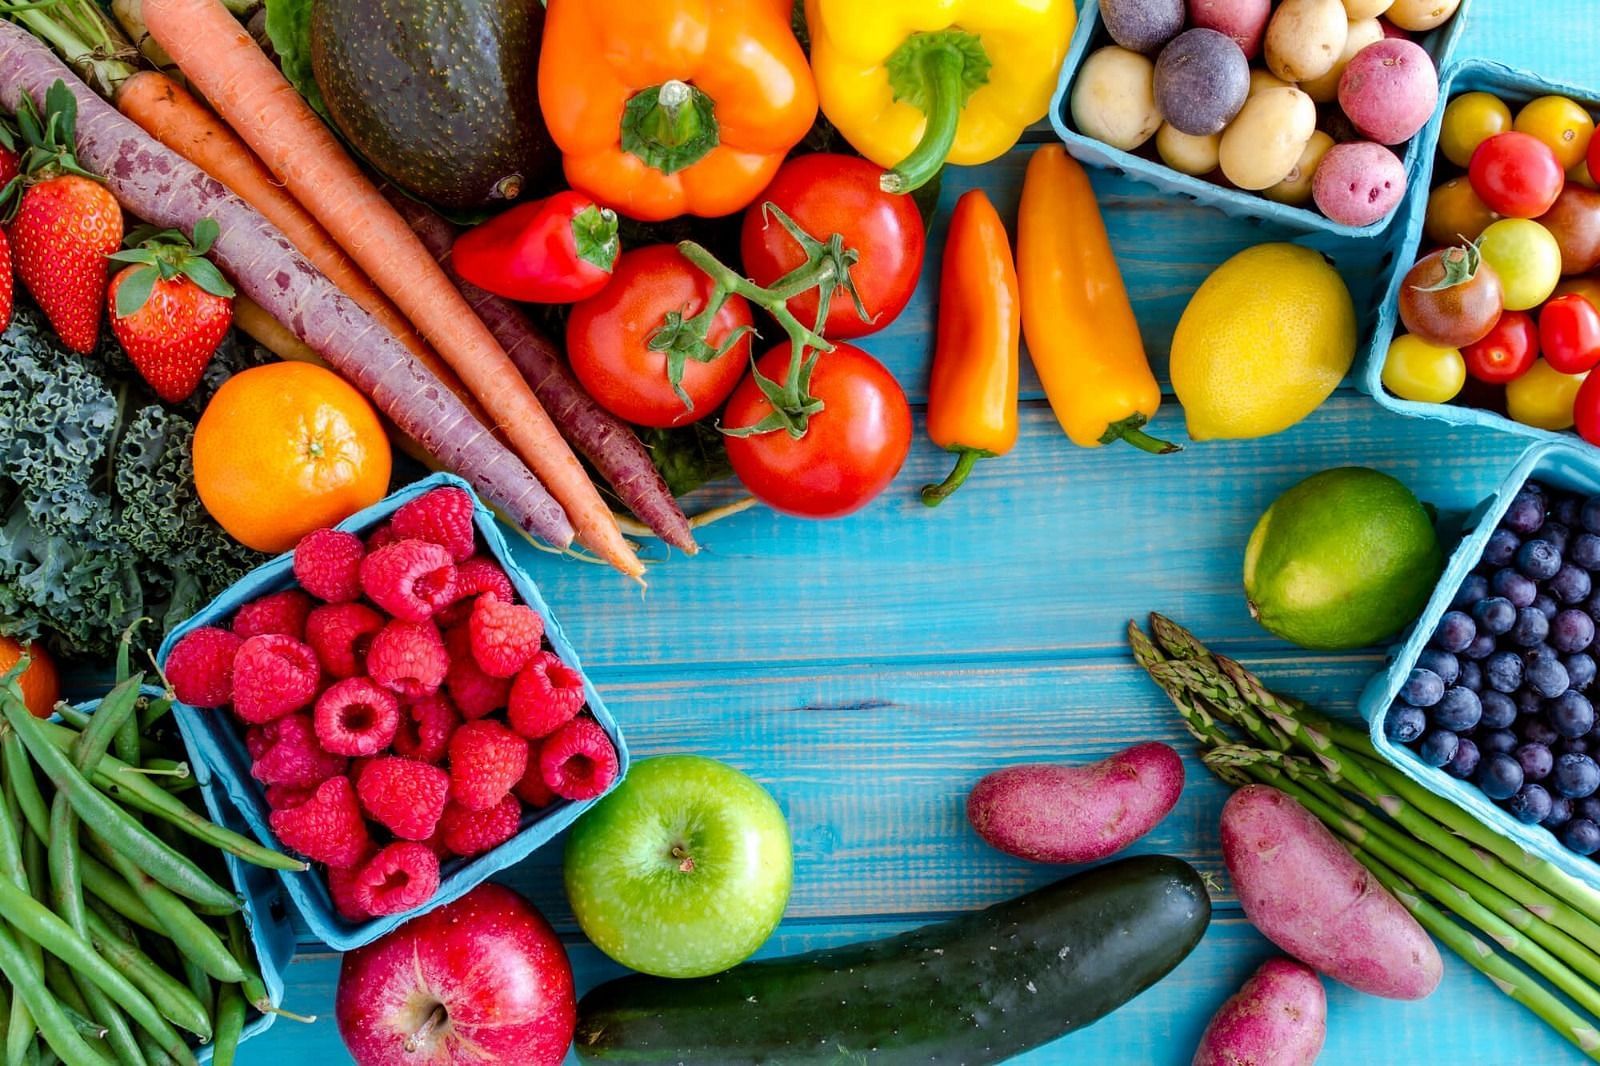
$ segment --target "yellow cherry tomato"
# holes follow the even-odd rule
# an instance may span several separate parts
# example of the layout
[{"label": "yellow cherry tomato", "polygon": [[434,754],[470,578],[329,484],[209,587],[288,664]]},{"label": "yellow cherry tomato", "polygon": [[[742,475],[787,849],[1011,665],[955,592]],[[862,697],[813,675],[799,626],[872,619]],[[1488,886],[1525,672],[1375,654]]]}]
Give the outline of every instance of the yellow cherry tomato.
[{"label": "yellow cherry tomato", "polygon": [[1556,287],[1552,296],[1574,293],[1582,296],[1600,311],[1600,275],[1590,274],[1564,278]]},{"label": "yellow cherry tomato", "polygon": [[1494,95],[1484,92],[1470,92],[1453,98],[1445,109],[1440,137],[1440,149],[1451,162],[1460,167],[1466,167],[1480,142],[1512,128],[1512,117],[1508,106]]},{"label": "yellow cherry tomato", "polygon": [[1556,431],[1571,428],[1574,423],[1573,411],[1577,393],[1588,373],[1569,375],[1558,373],[1543,358],[1536,360],[1527,372],[1506,385],[1507,413],[1514,421],[1541,429]]},{"label": "yellow cherry tomato", "polygon": [[1550,231],[1534,220],[1513,218],[1496,221],[1483,230],[1478,241],[1483,262],[1492,268],[1501,280],[1504,296],[1504,308],[1510,310],[1527,310],[1543,304],[1560,280],[1561,260],[1560,246]]},{"label": "yellow cherry tomato", "polygon": [[1566,172],[1566,180],[1592,189],[1597,188],[1596,180],[1590,174],[1586,158],[1569,167]]},{"label": "yellow cherry tomato", "polygon": [[1475,241],[1486,228],[1500,217],[1485,204],[1473,189],[1465,176],[1458,176],[1438,185],[1430,194],[1425,215],[1425,234],[1428,241],[1437,245],[1455,245],[1465,241]]},{"label": "yellow cherry tomato", "polygon": [[1533,136],[1551,148],[1563,169],[1570,168],[1584,159],[1595,129],[1594,120],[1584,108],[1572,100],[1562,96],[1549,95],[1533,99],[1516,114],[1513,129]]},{"label": "yellow cherry tomato", "polygon": [[1391,342],[1381,374],[1382,383],[1393,394],[1403,399],[1426,403],[1446,403],[1459,393],[1466,380],[1465,362],[1459,350],[1432,346],[1415,336],[1403,333]]}]

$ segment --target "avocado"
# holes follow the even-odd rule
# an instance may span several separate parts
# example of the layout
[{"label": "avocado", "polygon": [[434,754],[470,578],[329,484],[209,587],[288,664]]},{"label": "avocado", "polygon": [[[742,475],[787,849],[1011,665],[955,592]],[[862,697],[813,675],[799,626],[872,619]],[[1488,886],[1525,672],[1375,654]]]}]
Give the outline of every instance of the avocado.
[{"label": "avocado", "polygon": [[545,10],[539,2],[512,0],[314,0],[310,35],[314,76],[337,128],[376,170],[414,196],[452,212],[475,211],[505,203],[548,176],[560,160],[540,114],[536,81]]}]

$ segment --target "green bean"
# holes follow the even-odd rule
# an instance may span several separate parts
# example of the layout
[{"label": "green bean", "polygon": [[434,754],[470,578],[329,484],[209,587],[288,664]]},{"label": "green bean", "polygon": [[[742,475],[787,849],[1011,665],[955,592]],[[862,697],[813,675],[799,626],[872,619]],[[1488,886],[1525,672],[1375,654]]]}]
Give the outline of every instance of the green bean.
[{"label": "green bean", "polygon": [[216,1039],[213,1052],[213,1066],[233,1066],[244,1023],[246,1005],[239,986],[230,984],[221,986],[218,996]]},{"label": "green bean", "polygon": [[83,993],[65,964],[51,954],[44,957],[44,974],[46,987],[55,996],[77,1032],[90,1040],[103,1040],[109,1031],[106,1026],[94,1020],[94,1016]]},{"label": "green bean", "polygon": [[245,978],[240,985],[240,990],[252,1007],[265,1014],[272,1014],[289,1020],[307,1024],[314,1023],[317,1016],[307,1016],[284,1010],[273,1003],[249,944],[247,931],[243,919],[237,915],[229,915],[226,920],[229,944],[234,955],[246,972]]},{"label": "green bean", "polygon": [[242,980],[243,972],[216,934],[185,901],[153,879],[132,860],[108,845],[97,833],[92,833],[89,839],[99,856],[121,875],[144,901],[163,929],[168,939],[173,941],[181,953],[192,957],[212,976],[219,980],[236,982]]},{"label": "green bean", "polygon": [[185,953],[180,955],[180,962],[185,983],[205,1010],[215,1019],[215,998],[209,975],[190,957]]},{"label": "green bean", "polygon": [[[4,809],[0,813],[0,878],[25,891],[29,885],[18,828],[21,824],[17,791],[13,786],[17,775],[14,765],[8,760],[4,762],[5,775],[0,793]],[[34,1044],[35,1024],[24,998],[17,995],[10,1003],[5,1050],[6,1066],[15,1066],[25,1060]],[[25,938],[19,938],[19,947],[32,965],[42,971],[42,955],[37,945]],[[22,761],[24,773],[31,773],[25,755]]]},{"label": "green bean", "polygon": [[[132,682],[135,693],[143,681],[143,672],[135,675],[131,671],[130,654],[135,634],[140,625],[150,619],[140,618],[133,621],[125,630],[120,638],[116,661],[116,678],[119,684]],[[119,758],[136,765],[140,757],[140,733],[136,717],[129,717],[119,722],[114,734],[116,750]]]},{"label": "green bean", "polygon": [[127,920],[147,930],[164,935],[164,930],[144,902],[121,877],[94,857],[80,850],[79,869],[86,893],[100,900]]},{"label": "green bean", "polygon": [[148,734],[155,725],[164,717],[170,713],[172,706],[172,700],[163,696],[146,701],[139,712],[139,724],[141,732]]},{"label": "green bean", "polygon": [[141,1049],[144,1053],[150,1066],[176,1066],[176,1061],[147,1039],[141,1039]]},{"label": "green bean", "polygon": [[64,753],[43,735],[36,720],[19,700],[8,694],[0,699],[0,712],[59,791],[65,792],[77,815],[93,828],[96,834],[146,870],[155,881],[197,902],[232,908],[238,906],[236,897],[214,881],[186,857],[176,852],[93,786]]},{"label": "green bean", "polygon": [[[48,839],[48,809],[34,776],[32,763],[20,737],[9,730],[0,742],[0,755],[4,760],[10,786],[15,792],[16,801],[26,822],[41,839]],[[63,729],[63,734],[74,743],[77,733]]]},{"label": "green bean", "polygon": [[60,1060],[53,1050],[46,1046],[38,1050],[38,1054],[34,1062],[34,1066],[57,1066]]},{"label": "green bean", "polygon": [[[26,1001],[29,1010],[46,1041],[68,1066],[114,1066],[106,1058],[83,1041],[55,998],[45,986],[42,973],[34,969],[9,927],[0,926],[0,970],[11,984],[16,996]],[[16,886],[4,883],[6,889],[17,893]]]},{"label": "green bean", "polygon": [[86,728],[92,720],[92,715],[69,704],[63,703],[56,708],[56,712],[70,728],[81,731]]},{"label": "green bean", "polygon": [[171,1022],[196,1035],[203,1042],[209,1041],[212,1034],[211,1020],[187,987],[152,961],[134,944],[118,936],[96,908],[91,908],[88,918],[92,942],[109,964],[117,968],[154,1003],[160,1004],[160,1010]]}]

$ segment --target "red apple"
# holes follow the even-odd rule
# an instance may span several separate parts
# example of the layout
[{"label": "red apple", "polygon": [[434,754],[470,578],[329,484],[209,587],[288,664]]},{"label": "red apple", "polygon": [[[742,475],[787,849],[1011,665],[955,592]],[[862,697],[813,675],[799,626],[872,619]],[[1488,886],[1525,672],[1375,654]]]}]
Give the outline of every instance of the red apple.
[{"label": "red apple", "polygon": [[535,907],[512,889],[485,883],[456,901],[410,921],[378,940],[344,956],[336,996],[336,1015],[341,1036],[358,1066],[463,1066],[499,1061],[525,1066],[554,1066],[563,1060],[573,1037],[576,1010],[573,977],[568,959],[554,931]]}]

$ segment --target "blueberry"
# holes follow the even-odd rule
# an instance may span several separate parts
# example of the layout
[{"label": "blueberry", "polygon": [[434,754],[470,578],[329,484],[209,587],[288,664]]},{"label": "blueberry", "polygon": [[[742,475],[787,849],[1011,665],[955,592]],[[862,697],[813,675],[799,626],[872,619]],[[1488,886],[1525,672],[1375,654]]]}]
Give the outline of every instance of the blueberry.
[{"label": "blueberry", "polygon": [[1483,675],[1479,662],[1469,660],[1461,663],[1457,684],[1471,691],[1481,692],[1483,687]]},{"label": "blueberry", "polygon": [[1572,605],[1582,603],[1592,592],[1592,582],[1590,572],[1569,561],[1550,579],[1546,586],[1547,590],[1563,604]]},{"label": "blueberry", "polygon": [[1587,570],[1593,571],[1600,568],[1600,536],[1590,533],[1581,533],[1570,542],[1566,555],[1570,561]]},{"label": "blueberry", "polygon": [[1517,736],[1509,729],[1499,729],[1483,733],[1477,738],[1476,743],[1482,755],[1498,752],[1503,753],[1513,752],[1518,745]]},{"label": "blueberry", "polygon": [[1522,769],[1525,779],[1531,781],[1541,781],[1549,775],[1554,766],[1554,754],[1548,746],[1541,744],[1527,743],[1519,746],[1512,752]]},{"label": "blueberry", "polygon": [[1547,503],[1550,518],[1571,528],[1577,528],[1580,523],[1582,507],[1582,498],[1568,494],[1563,494]]},{"label": "blueberry", "polygon": [[1592,655],[1585,651],[1563,657],[1562,661],[1569,674],[1569,684],[1573,689],[1584,690],[1595,680],[1597,669],[1596,663]]},{"label": "blueberry", "polygon": [[1565,754],[1557,757],[1551,778],[1558,793],[1572,799],[1578,799],[1592,795],[1600,785],[1600,766],[1587,754]]},{"label": "blueberry", "polygon": [[1541,495],[1524,488],[1515,495],[1500,522],[1502,527],[1520,534],[1529,534],[1540,528],[1546,521],[1546,502]]},{"label": "blueberry", "polygon": [[1570,850],[1580,855],[1588,856],[1600,849],[1600,825],[1587,819],[1575,817],[1562,826],[1558,834],[1561,843]]},{"label": "blueberry", "polygon": [[1501,528],[1492,532],[1486,541],[1481,558],[1483,564],[1492,567],[1503,567],[1511,563],[1522,543],[1521,538],[1511,531]]},{"label": "blueberry", "polygon": [[1398,700],[1390,708],[1384,719],[1384,734],[1392,742],[1400,744],[1410,744],[1419,738],[1425,730],[1426,722],[1426,715],[1421,709]]},{"label": "blueberry", "polygon": [[1593,619],[1584,611],[1569,607],[1556,615],[1549,625],[1549,641],[1552,647],[1559,652],[1566,653],[1580,652],[1588,648],[1594,641],[1596,629]]},{"label": "blueberry", "polygon": [[1479,635],[1499,636],[1510,631],[1517,619],[1517,608],[1510,599],[1503,596],[1491,596],[1478,601],[1472,608],[1472,615]]},{"label": "blueberry", "polygon": [[1452,653],[1426,648],[1417,656],[1417,666],[1431,671],[1440,677],[1446,686],[1455,684],[1459,678],[1460,666],[1459,659]]},{"label": "blueberry", "polygon": [[1560,606],[1555,598],[1548,594],[1541,592],[1535,598],[1530,606],[1545,616],[1546,620],[1553,620],[1559,611]]},{"label": "blueberry", "polygon": [[1532,607],[1523,607],[1518,612],[1517,619],[1509,633],[1509,637],[1513,643],[1526,648],[1540,644],[1548,638],[1550,622],[1540,611]]},{"label": "blueberry", "polygon": [[1477,634],[1476,627],[1471,617],[1460,611],[1448,611],[1442,616],[1433,636],[1433,645],[1442,650],[1454,653],[1461,652],[1470,645]]},{"label": "blueberry", "polygon": [[1553,699],[1569,689],[1569,679],[1565,668],[1557,659],[1536,657],[1525,663],[1524,674],[1527,685],[1546,699]]},{"label": "blueberry", "polygon": [[1543,698],[1538,693],[1526,688],[1520,688],[1512,695],[1517,704],[1519,715],[1523,716],[1528,719],[1539,714],[1543,708]]},{"label": "blueberry", "polygon": [[1551,749],[1558,756],[1568,754],[1594,755],[1593,746],[1587,737],[1573,738],[1561,737]]},{"label": "blueberry", "polygon": [[1549,812],[1541,822],[1544,826],[1553,830],[1558,828],[1570,820],[1573,814],[1572,801],[1565,797],[1553,796],[1551,800],[1551,808]]},{"label": "blueberry", "polygon": [[1574,816],[1585,818],[1600,824],[1600,796],[1591,796],[1570,801]]},{"label": "blueberry", "polygon": [[1434,729],[1427,732],[1422,738],[1418,748],[1418,756],[1430,766],[1442,767],[1454,757],[1461,740],[1456,733],[1442,729]]},{"label": "blueberry", "polygon": [[[1450,605],[1453,608],[1467,610],[1476,602],[1489,594],[1488,579],[1480,574],[1473,573],[1466,576],[1459,587]],[[1600,550],[1600,537],[1595,538],[1597,550]]]},{"label": "blueberry", "polygon": [[1510,693],[1517,691],[1524,681],[1524,666],[1522,658],[1514,652],[1502,651],[1491,655],[1483,663],[1484,680],[1487,687],[1497,692]]},{"label": "blueberry", "polygon": [[1526,824],[1536,824],[1544,820],[1549,815],[1553,805],[1551,795],[1543,786],[1535,783],[1526,783],[1506,803],[1506,809],[1518,820]]},{"label": "blueberry", "polygon": [[1587,532],[1600,534],[1600,497],[1591,497],[1584,501],[1580,512],[1579,523]]},{"label": "blueberry", "polygon": [[1525,742],[1549,746],[1555,744],[1560,738],[1560,734],[1541,716],[1530,716],[1521,720],[1518,731]]},{"label": "blueberry", "polygon": [[1510,755],[1495,753],[1483,757],[1474,779],[1486,796],[1497,801],[1508,799],[1520,789],[1525,781],[1520,763]]},{"label": "blueberry", "polygon": [[1514,569],[1508,567],[1497,571],[1490,577],[1490,590],[1492,595],[1503,597],[1511,601],[1514,606],[1521,608],[1531,606],[1538,595],[1538,587],[1535,581]]},{"label": "blueberry", "polygon": [[1564,555],[1569,544],[1571,535],[1569,528],[1560,522],[1548,521],[1535,533],[1536,537],[1549,543],[1560,553]]},{"label": "blueberry", "polygon": [[1468,731],[1476,727],[1482,715],[1482,706],[1478,695],[1460,686],[1445,691],[1429,713],[1429,720],[1440,728],[1460,733]]},{"label": "blueberry", "polygon": [[1595,710],[1589,699],[1574,690],[1567,690],[1553,699],[1547,710],[1551,724],[1564,738],[1578,738],[1588,734],[1595,724]]},{"label": "blueberry", "polygon": [[1439,675],[1429,669],[1419,667],[1412,669],[1400,692],[1401,698],[1415,706],[1427,708],[1437,704],[1445,694],[1445,683]]},{"label": "blueberry", "polygon": [[1480,728],[1494,730],[1505,729],[1513,725],[1517,716],[1517,705],[1511,697],[1500,691],[1491,690],[1480,694],[1482,713],[1479,723]]},{"label": "blueberry", "polygon": [[1480,752],[1473,740],[1462,736],[1458,743],[1456,751],[1444,768],[1451,776],[1463,779],[1470,778],[1480,763]]}]

